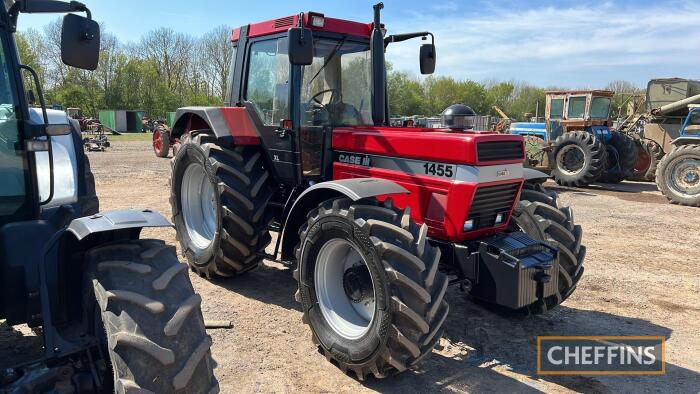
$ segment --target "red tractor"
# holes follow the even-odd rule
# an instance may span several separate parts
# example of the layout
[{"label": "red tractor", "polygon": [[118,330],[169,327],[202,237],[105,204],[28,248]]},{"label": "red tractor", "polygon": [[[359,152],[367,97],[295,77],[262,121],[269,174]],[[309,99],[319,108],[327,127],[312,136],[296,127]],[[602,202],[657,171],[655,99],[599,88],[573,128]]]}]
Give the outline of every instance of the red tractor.
[{"label": "red tractor", "polygon": [[[582,275],[585,249],[570,209],[557,207],[556,195],[542,189],[547,175],[523,168],[524,149],[522,136],[466,130],[458,107],[443,119],[446,129],[389,127],[384,51],[393,43],[419,37],[432,40],[420,47],[421,73],[433,73],[436,55],[431,32],[388,35],[380,21],[381,3],[374,6],[374,23],[357,23],[310,12],[243,26],[232,31],[235,53],[230,76],[230,91],[224,107],[187,107],[178,109],[171,135],[183,142],[173,161],[171,204],[178,240],[192,270],[205,277],[231,277],[252,270],[265,258],[290,266],[298,283],[296,298],[303,307],[303,321],[311,327],[313,341],[344,371],[353,370],[360,380],[371,373],[377,377],[406,370],[428,355],[440,338],[449,307],[444,297],[448,285],[459,285],[473,297],[503,308],[544,312],[568,299]],[[274,232],[277,238],[273,250],[266,253]]]}]

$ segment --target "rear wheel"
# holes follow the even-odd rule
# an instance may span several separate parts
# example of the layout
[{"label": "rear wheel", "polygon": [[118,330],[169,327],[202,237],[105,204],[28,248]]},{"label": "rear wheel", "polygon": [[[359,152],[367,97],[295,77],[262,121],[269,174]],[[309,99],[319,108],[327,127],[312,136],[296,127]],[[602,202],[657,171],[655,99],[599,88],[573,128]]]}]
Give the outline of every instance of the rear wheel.
[{"label": "rear wheel", "polygon": [[301,228],[297,255],[298,267],[294,274],[299,283],[296,299],[303,304],[303,321],[311,326],[313,340],[329,360],[334,361],[343,371],[352,370],[361,381],[370,373],[381,379],[391,372],[401,372],[414,365],[429,354],[442,335],[442,326],[450,309],[444,298],[448,283],[446,276],[438,271],[441,251],[427,243],[427,226],[418,227],[411,219],[408,211],[402,212],[392,208],[390,199],[384,204],[373,202],[357,203],[343,197],[324,202],[309,214],[307,223]]},{"label": "rear wheel", "polygon": [[664,155],[663,150],[659,144],[652,140],[648,139],[634,140],[637,145],[637,150],[638,154],[630,180],[654,182],[657,168]]},{"label": "rear wheel", "polygon": [[552,164],[552,175],[558,184],[566,186],[585,186],[595,181],[603,172],[606,162],[606,152],[605,147],[601,141],[592,134],[584,131],[573,131],[567,132],[560,136],[554,141],[552,156],[554,160]]},{"label": "rear wheel", "polygon": [[633,138],[623,133],[612,131],[610,140],[605,144],[606,152],[606,166],[605,170],[598,180],[599,182],[608,183],[619,183],[631,176],[638,157],[636,145]]},{"label": "rear wheel", "polygon": [[112,243],[87,251],[87,291],[94,292],[96,303],[95,323],[98,328],[102,327],[106,336],[108,351],[114,376],[114,391],[118,393],[144,392],[189,392],[198,393],[218,391],[218,384],[213,374],[214,363],[210,353],[211,339],[206,333],[200,307],[201,297],[195,294],[187,273],[187,266],[178,262],[174,248],[156,240],[140,240],[136,241]]},{"label": "rear wheel", "polygon": [[155,129],[153,132],[153,139],[152,144],[154,152],[157,157],[161,157],[163,158],[168,156],[170,149],[170,133],[166,131]]},{"label": "rear wheel", "polygon": [[659,189],[670,202],[683,205],[700,207],[700,145],[694,144],[673,147],[672,151],[664,157],[658,167],[656,177],[656,182]]},{"label": "rear wheel", "polygon": [[567,299],[574,291],[584,271],[583,264],[586,252],[585,246],[581,245],[582,237],[582,228],[574,223],[573,213],[570,207],[559,208],[556,193],[548,191],[540,184],[525,183],[520,200],[516,206],[510,225],[509,231],[523,231],[534,239],[545,242],[558,250],[560,267],[559,274],[559,288],[556,294],[547,298],[542,302],[530,306],[529,310],[534,313],[542,313],[555,307]]},{"label": "rear wheel", "polygon": [[184,254],[193,270],[206,277],[213,275],[228,277],[248,271],[256,267],[262,260],[261,254],[271,239],[267,226],[269,222],[266,206],[272,194],[270,174],[263,165],[263,157],[259,148],[250,146],[224,147],[217,144],[216,138],[206,131],[198,131],[186,136],[173,162],[171,193],[171,206],[178,239]]}]

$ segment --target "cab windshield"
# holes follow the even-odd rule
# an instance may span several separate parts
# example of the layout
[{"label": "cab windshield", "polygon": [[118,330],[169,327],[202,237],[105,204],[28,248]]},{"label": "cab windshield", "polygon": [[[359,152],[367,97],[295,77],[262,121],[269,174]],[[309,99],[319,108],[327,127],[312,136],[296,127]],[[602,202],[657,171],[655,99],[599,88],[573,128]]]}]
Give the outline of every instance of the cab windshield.
[{"label": "cab windshield", "polygon": [[314,39],[314,57],[312,65],[302,66],[301,107],[301,126],[335,126],[372,125],[371,110],[371,68],[370,47],[368,42],[353,41],[346,38],[336,39],[318,37]]}]

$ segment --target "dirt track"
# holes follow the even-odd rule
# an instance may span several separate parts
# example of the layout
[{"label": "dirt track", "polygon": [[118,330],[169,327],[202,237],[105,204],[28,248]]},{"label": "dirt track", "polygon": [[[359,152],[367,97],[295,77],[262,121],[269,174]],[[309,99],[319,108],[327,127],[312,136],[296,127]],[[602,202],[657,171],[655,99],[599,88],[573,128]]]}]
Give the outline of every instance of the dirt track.
[{"label": "dirt track", "polygon": [[[700,210],[667,204],[654,185],[647,183],[625,183],[612,188],[608,185],[586,189],[564,189],[549,185],[561,192],[560,201],[573,207],[577,221],[584,229],[584,242],[587,247],[586,272],[575,294],[558,309],[545,316],[518,318],[506,317],[490,312],[469,300],[456,288],[449,288],[447,298],[451,308],[444,338],[432,356],[418,370],[383,380],[370,379],[362,383],[342,373],[317,352],[311,341],[308,328],[302,324],[299,306],[294,300],[295,282],[286,268],[270,262],[241,278],[209,282],[191,274],[196,290],[202,295],[205,318],[218,320],[231,319],[236,326],[231,330],[210,330],[214,341],[213,354],[218,363],[217,374],[223,392],[286,392],[290,391],[333,392],[379,391],[386,392],[417,392],[433,391],[480,392],[590,391],[605,392],[698,392],[700,385],[700,260],[696,249],[700,239]],[[663,376],[536,376],[535,371],[535,339],[536,335],[662,335],[667,337],[667,374]],[[106,152],[90,154],[102,210],[147,206],[169,216],[169,160],[155,158],[147,142],[120,142]],[[175,244],[175,233],[171,228],[144,231],[145,236],[165,239],[168,243]]]}]

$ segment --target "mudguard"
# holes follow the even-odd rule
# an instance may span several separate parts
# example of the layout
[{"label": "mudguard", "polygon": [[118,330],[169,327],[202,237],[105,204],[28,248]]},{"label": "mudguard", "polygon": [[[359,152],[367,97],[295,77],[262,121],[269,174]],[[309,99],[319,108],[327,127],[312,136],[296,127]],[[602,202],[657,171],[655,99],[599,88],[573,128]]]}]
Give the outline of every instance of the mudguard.
[{"label": "mudguard", "polygon": [[405,188],[391,181],[377,178],[356,178],[323,182],[315,184],[302,192],[289,209],[282,232],[282,260],[288,260],[294,257],[293,252],[295,245],[299,242],[298,230],[305,220],[308,212],[322,202],[331,198],[344,196],[354,201],[377,196],[393,194],[405,194],[410,193]]},{"label": "mudguard", "polygon": [[700,136],[682,136],[678,138],[677,138],[672,141],[673,146],[679,146],[693,144],[700,144]]},{"label": "mudguard", "polygon": [[118,210],[99,213],[94,215],[73,220],[68,227],[67,231],[73,234],[79,241],[91,234],[116,230],[131,229],[149,227],[169,227],[173,225],[164,217],[159,213],[146,209],[144,210]]},{"label": "mudguard", "polygon": [[523,170],[523,176],[526,182],[536,182],[540,183],[546,181],[549,177],[550,176],[540,171],[530,168],[525,167]]},{"label": "mudguard", "polygon": [[171,133],[174,138],[178,138],[189,131],[203,129],[211,129],[217,138],[233,138],[233,143],[237,145],[260,145],[260,136],[257,129],[254,124],[246,107],[185,107],[177,109]]}]

